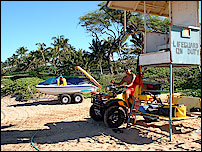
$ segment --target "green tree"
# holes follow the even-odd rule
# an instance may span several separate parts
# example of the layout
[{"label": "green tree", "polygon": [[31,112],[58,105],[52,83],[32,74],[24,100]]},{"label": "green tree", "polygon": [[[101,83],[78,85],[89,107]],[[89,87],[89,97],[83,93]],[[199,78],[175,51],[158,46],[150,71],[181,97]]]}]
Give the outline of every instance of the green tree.
[{"label": "green tree", "polygon": [[64,44],[63,46],[64,42],[63,44],[64,40],[63,37],[64,39],[64,35],[61,35],[57,37],[52,37],[52,41],[53,39],[54,41],[52,44],[54,47],[55,54],[57,59],[56,60],[56,65],[62,64],[61,63],[61,57],[62,51]]},{"label": "green tree", "polygon": [[[143,14],[131,12],[129,11],[126,12],[126,18],[127,22],[126,33],[124,31],[124,11],[113,9],[111,9],[106,6],[106,2],[103,2],[98,5],[99,9],[92,12],[90,12],[85,15],[80,17],[80,19],[79,24],[87,30],[94,37],[105,37],[106,48],[108,48],[106,52],[107,55],[108,65],[110,72],[112,73],[111,62],[111,58],[112,58],[114,53],[119,53],[119,55],[123,55],[128,58],[130,53],[131,54],[136,54],[136,55],[140,54],[144,47],[143,41],[144,35],[144,29]],[[147,15],[147,28],[149,32],[160,32],[167,33],[168,31],[168,19],[166,18],[161,18],[157,16],[151,15]],[[126,40],[129,38],[130,34],[131,36],[130,41],[134,44],[129,48],[125,47],[126,45]]]},{"label": "green tree", "polygon": [[120,22],[116,22],[119,17],[119,21],[122,16],[122,11],[118,10],[113,10],[106,7],[106,2],[103,2],[98,5],[100,7],[98,10],[88,13],[85,15],[80,17],[80,19],[79,24],[87,30],[92,36],[97,38],[102,36],[106,36],[107,37],[105,40],[105,47],[103,44],[103,50],[105,50],[108,63],[108,65],[110,73],[113,73],[113,70],[111,64],[111,60],[113,52],[119,48],[119,42],[126,38],[124,33],[124,29],[123,26],[120,26]]},{"label": "green tree", "polygon": [[45,47],[46,47],[46,44],[44,43],[36,43],[37,46],[38,44],[38,51],[40,51],[44,62],[44,65],[47,66],[46,59],[45,61],[45,56],[44,55],[47,50]]},{"label": "green tree", "polygon": [[27,53],[28,49],[27,48],[23,46],[24,47],[19,47],[21,48],[17,49],[16,53],[18,54],[16,55],[19,55],[21,61],[23,61],[23,58],[26,53]]},{"label": "green tree", "polygon": [[105,46],[104,40],[100,40],[96,37],[97,38],[92,40],[92,44],[89,45],[92,45],[88,48],[92,51],[91,55],[91,59],[92,61],[96,61],[96,62],[98,61],[100,69],[100,73],[102,76],[103,72],[102,64],[103,58],[104,60],[106,59],[105,54],[106,50],[104,44]]}]

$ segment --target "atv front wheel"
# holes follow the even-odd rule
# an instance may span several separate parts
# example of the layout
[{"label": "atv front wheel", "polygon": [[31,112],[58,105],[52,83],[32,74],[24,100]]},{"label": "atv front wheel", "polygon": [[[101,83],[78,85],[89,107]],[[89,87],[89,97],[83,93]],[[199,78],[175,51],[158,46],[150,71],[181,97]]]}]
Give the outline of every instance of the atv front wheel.
[{"label": "atv front wheel", "polygon": [[113,128],[117,128],[123,124],[125,122],[126,118],[126,111],[122,108],[124,107],[116,106],[112,106],[110,107],[109,107],[106,111],[104,115],[104,122],[107,127]]}]

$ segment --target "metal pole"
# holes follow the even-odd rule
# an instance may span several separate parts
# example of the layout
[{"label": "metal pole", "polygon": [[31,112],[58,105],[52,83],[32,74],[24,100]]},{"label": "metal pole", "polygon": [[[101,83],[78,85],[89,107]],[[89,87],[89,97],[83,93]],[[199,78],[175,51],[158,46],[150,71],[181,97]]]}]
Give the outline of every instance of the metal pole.
[{"label": "metal pole", "polygon": [[172,66],[172,62],[170,65],[170,100],[169,115],[169,129],[170,137],[170,141],[172,141],[172,102],[173,88],[173,82],[172,84],[173,80],[173,75]]},{"label": "metal pole", "polygon": [[147,31],[146,22],[146,1],[144,1],[144,27],[145,31],[144,38],[144,53],[146,53],[146,29]]},{"label": "metal pole", "polygon": [[[172,99],[173,91],[173,78],[172,63],[172,57],[171,55],[170,72],[170,100],[169,115],[169,127],[170,141],[172,141],[172,103],[173,97]],[[169,40],[170,50],[171,48],[171,34],[172,18],[171,1],[169,1]],[[172,55],[171,52],[170,54]]]}]

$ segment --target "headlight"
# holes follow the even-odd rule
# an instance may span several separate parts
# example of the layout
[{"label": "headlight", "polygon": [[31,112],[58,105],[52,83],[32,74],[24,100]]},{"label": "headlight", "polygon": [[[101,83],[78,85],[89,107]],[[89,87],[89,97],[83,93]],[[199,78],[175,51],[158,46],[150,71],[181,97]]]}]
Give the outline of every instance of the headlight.
[{"label": "headlight", "polygon": [[110,91],[110,87],[108,85],[107,87],[107,91]]}]

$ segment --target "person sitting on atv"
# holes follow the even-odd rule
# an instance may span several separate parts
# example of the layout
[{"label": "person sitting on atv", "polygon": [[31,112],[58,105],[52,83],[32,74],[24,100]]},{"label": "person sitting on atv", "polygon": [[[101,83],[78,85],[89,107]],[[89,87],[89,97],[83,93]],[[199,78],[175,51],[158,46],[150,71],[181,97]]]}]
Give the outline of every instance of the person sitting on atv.
[{"label": "person sitting on atv", "polygon": [[118,85],[121,85],[125,82],[128,84],[123,86],[126,88],[127,88],[124,93],[125,93],[125,97],[128,102],[129,97],[134,94],[135,88],[138,83],[136,83],[136,75],[133,73],[132,73],[130,68],[128,67],[124,67],[124,70],[126,74],[119,83],[115,83],[115,81],[113,80],[111,80],[111,83]]}]

